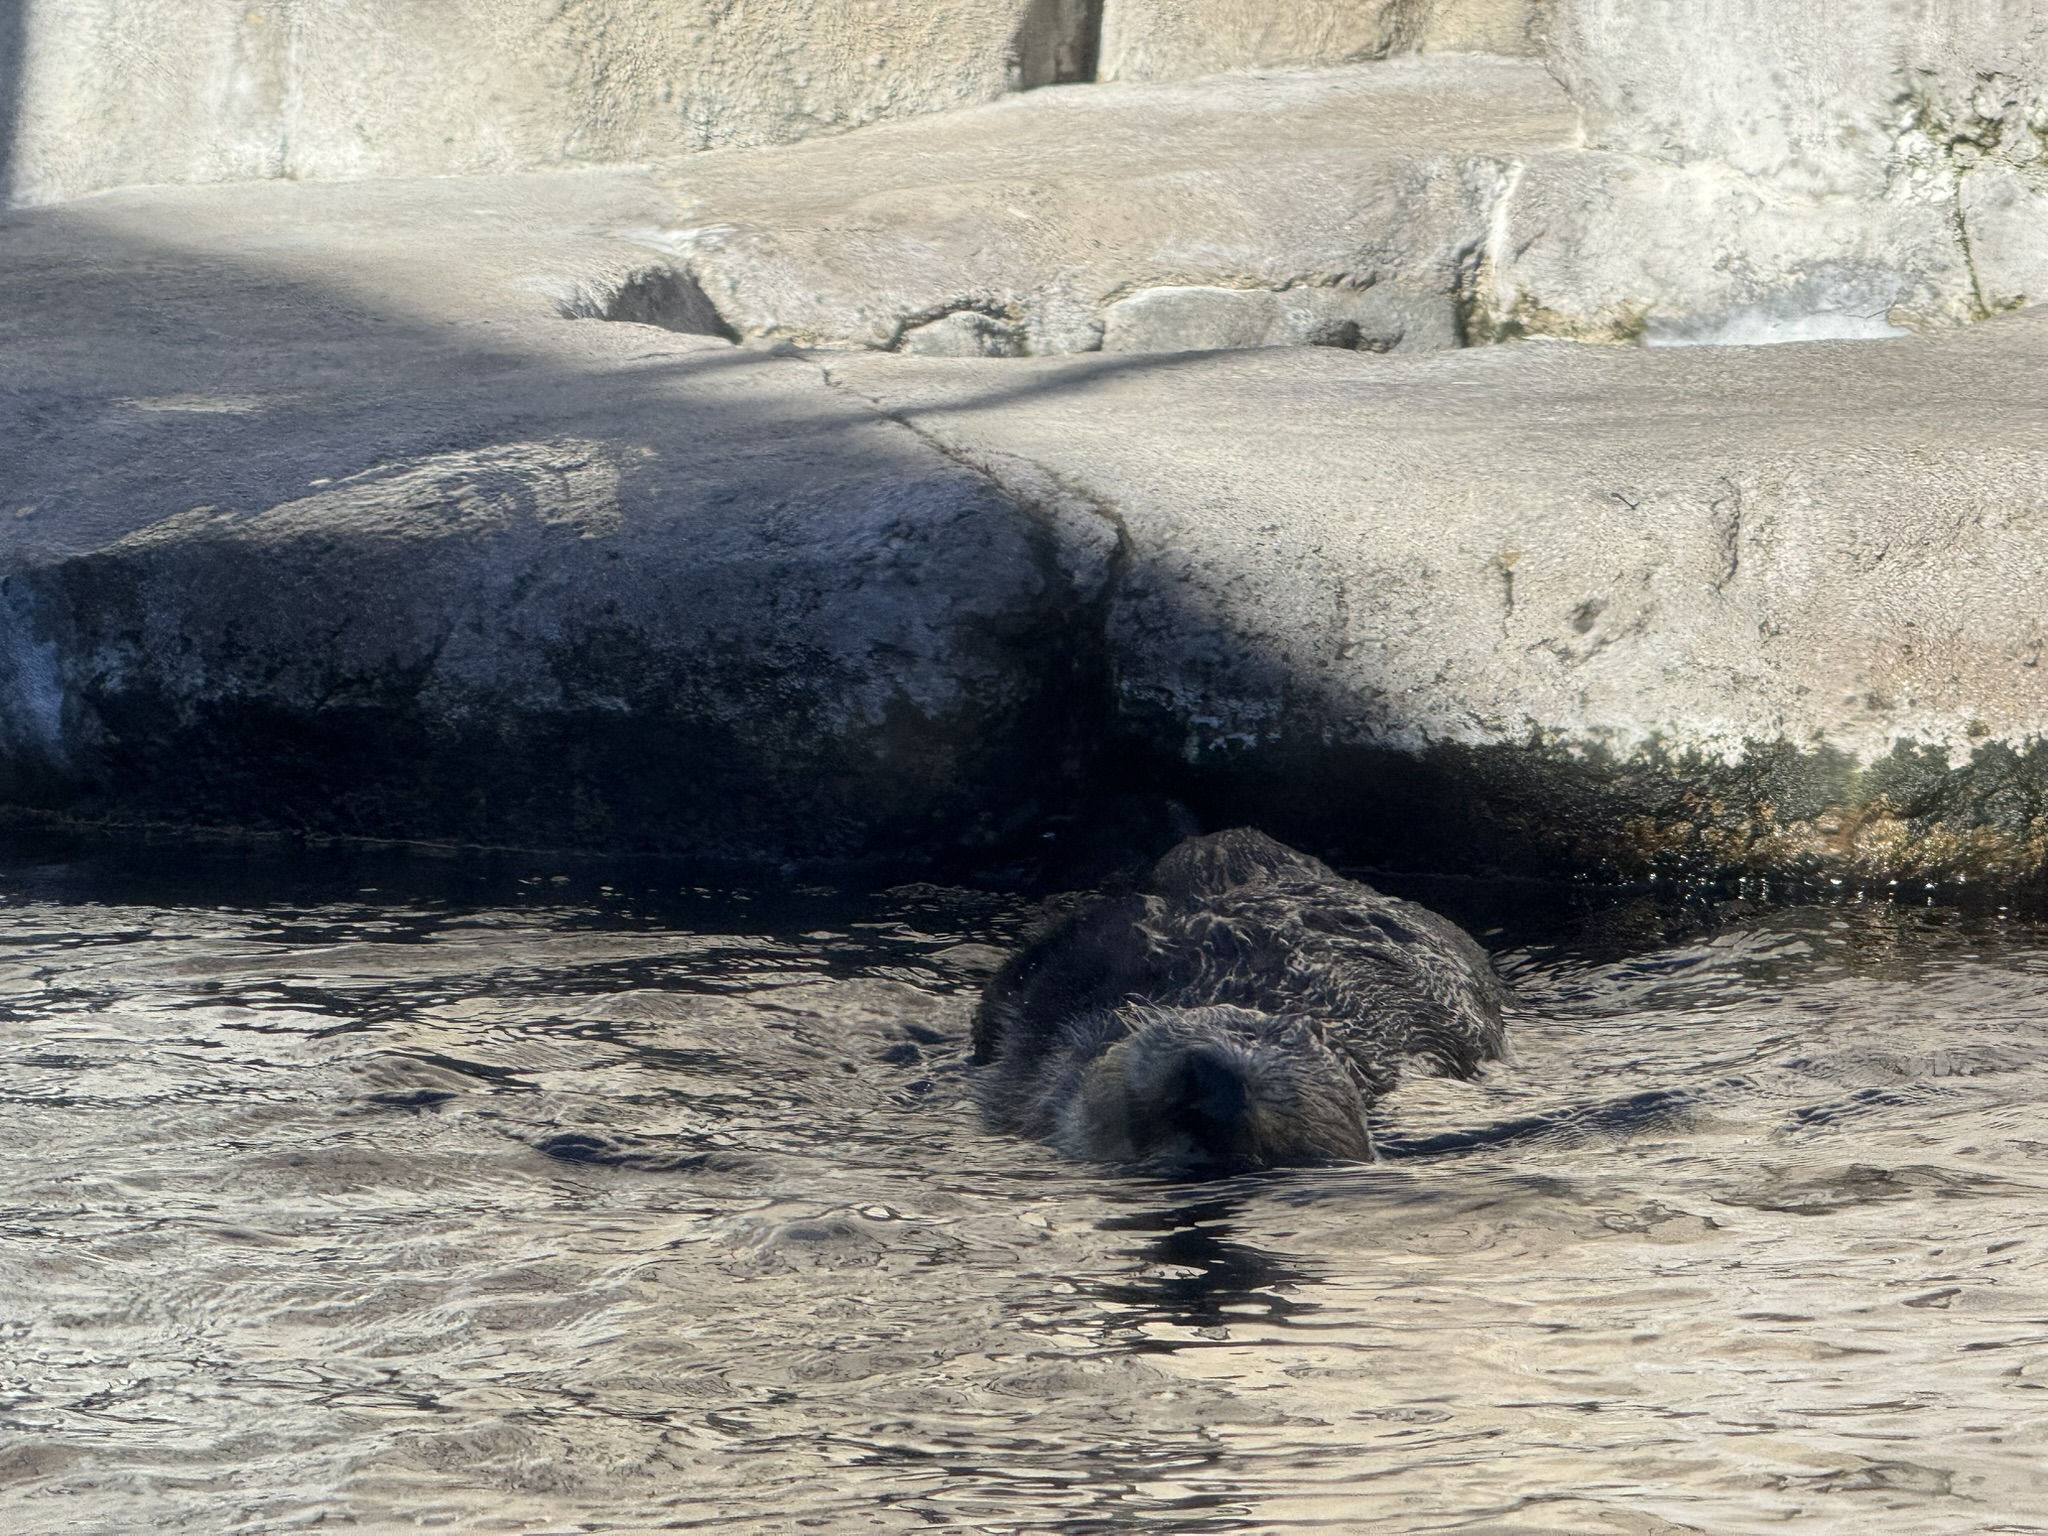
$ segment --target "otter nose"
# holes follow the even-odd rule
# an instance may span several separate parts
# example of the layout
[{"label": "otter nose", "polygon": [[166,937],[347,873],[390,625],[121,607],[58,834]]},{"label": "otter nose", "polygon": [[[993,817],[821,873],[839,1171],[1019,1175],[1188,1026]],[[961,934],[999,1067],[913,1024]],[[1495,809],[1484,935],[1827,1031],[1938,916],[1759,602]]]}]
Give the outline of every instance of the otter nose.
[{"label": "otter nose", "polygon": [[1249,1150],[1249,1096],[1240,1065],[1216,1050],[1193,1050],[1184,1056],[1171,1090],[1169,1118],[1200,1148],[1238,1155]]}]

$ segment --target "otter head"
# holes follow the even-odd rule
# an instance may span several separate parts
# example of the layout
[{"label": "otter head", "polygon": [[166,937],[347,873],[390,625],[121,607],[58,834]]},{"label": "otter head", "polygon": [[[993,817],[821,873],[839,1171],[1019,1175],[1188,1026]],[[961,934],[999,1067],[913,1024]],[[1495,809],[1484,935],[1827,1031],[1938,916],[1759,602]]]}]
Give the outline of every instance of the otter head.
[{"label": "otter head", "polygon": [[1174,1009],[1129,1005],[1117,1015],[1127,1032],[1092,1061],[1062,1115],[1057,1140],[1072,1155],[1103,1161],[1150,1165],[1176,1173],[1218,1173],[1257,1167],[1373,1157],[1364,1103],[1353,1075],[1308,1020],[1228,1006]]}]

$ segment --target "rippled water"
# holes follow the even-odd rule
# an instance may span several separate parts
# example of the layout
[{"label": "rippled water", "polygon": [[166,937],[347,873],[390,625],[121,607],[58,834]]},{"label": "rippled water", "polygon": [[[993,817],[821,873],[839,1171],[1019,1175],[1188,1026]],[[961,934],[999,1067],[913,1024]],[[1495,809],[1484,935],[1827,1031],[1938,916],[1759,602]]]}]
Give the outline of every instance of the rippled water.
[{"label": "rippled water", "polygon": [[2048,1532],[2048,931],[1990,916],[1862,903],[1756,913],[1679,944],[1511,947],[1517,1058],[1476,1085],[1414,1082],[1386,1107],[1384,1163],[1180,1187],[1109,1177],[977,1129],[962,1043],[973,990],[1022,917],[1015,902],[906,889],[869,900],[632,899],[532,880],[492,898],[141,899],[19,868],[0,876],[0,1523],[13,1532],[448,1526],[471,1530],[1698,1532]]}]

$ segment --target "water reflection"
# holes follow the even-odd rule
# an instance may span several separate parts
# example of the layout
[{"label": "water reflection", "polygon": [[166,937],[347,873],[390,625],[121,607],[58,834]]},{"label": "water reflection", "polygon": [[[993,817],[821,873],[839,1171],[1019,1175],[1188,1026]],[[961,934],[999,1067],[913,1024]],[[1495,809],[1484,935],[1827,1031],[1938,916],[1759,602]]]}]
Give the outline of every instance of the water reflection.
[{"label": "water reflection", "polygon": [[1475,1083],[1411,1081],[1378,1117],[1385,1162],[1175,1187],[1108,1176],[980,1131],[967,1089],[966,1014],[987,967],[1030,918],[1031,900],[919,887],[878,895],[732,892],[526,872],[402,893],[392,877],[229,883],[204,900],[172,873],[139,886],[0,863],[0,1488],[9,1531],[280,1530],[310,1526],[888,1531],[1674,1531],[2047,1529],[2048,1351],[2048,940],[2014,916],[1854,903],[1749,913],[1612,945],[1502,921],[1494,938],[1517,981],[1516,1061]]},{"label": "water reflection", "polygon": [[1125,1313],[1114,1327],[1132,1334],[1131,1348],[1167,1353],[1187,1346],[1182,1339],[1159,1336],[1159,1329],[1184,1330],[1205,1340],[1225,1340],[1231,1321],[1252,1321],[1284,1325],[1316,1310],[1316,1304],[1295,1294],[1319,1278],[1308,1263],[1233,1240],[1231,1218],[1239,1202],[1219,1199],[1188,1205],[1108,1218],[1097,1225],[1104,1232],[1147,1232],[1161,1234],[1140,1247],[1123,1251],[1138,1265],[1132,1276],[1091,1286],[1091,1293]]}]

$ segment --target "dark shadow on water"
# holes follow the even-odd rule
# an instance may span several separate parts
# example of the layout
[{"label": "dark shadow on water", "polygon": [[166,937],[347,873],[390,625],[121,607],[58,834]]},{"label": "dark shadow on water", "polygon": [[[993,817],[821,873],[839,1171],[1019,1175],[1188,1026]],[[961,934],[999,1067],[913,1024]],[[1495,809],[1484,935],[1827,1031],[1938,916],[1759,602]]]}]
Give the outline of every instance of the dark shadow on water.
[{"label": "dark shadow on water", "polygon": [[0,901],[257,910],[357,909],[388,913],[402,908],[426,915],[487,908],[574,910],[579,926],[635,928],[652,924],[710,931],[770,931],[821,927],[872,907],[871,892],[763,879],[759,867],[669,860],[618,860],[502,850],[442,848],[351,840],[309,842],[291,838],[212,838],[12,829],[0,832]]},{"label": "dark shadow on water", "polygon": [[1380,1138],[1376,1148],[1386,1160],[1421,1159],[1525,1145],[1560,1147],[1595,1141],[1615,1140],[1676,1125],[1695,1104],[1691,1093],[1659,1089],[1601,1103],[1567,1106],[1550,1112],[1487,1125],[1417,1136]]},{"label": "dark shadow on water", "polygon": [[1565,953],[1584,959],[1609,960],[1646,952],[1711,933],[1756,909],[1734,901],[1712,884],[1603,884],[1596,881],[1420,874],[1351,867],[1342,871],[1375,887],[1449,916],[1496,953],[1513,949],[1539,958]]},{"label": "dark shadow on water", "polygon": [[571,927],[797,935],[887,916],[917,928],[968,932],[999,946],[1017,942],[1050,893],[1098,888],[1108,876],[1143,869],[1175,840],[1172,828],[1120,805],[1109,830],[1096,814],[1054,816],[1026,857],[993,868],[917,869],[914,881],[887,865],[819,871],[747,860],[559,852],[284,835],[212,835],[174,828],[157,831],[0,825],[0,905],[19,902],[294,912],[357,910],[389,921],[404,913],[428,922],[478,908],[545,911]]},{"label": "dark shadow on water", "polygon": [[[1100,1223],[1100,1230],[1158,1234],[1127,1253],[1139,1266],[1131,1277],[1090,1286],[1089,1293],[1124,1310],[1115,1323],[1119,1330],[1161,1325],[1190,1329],[1214,1329],[1249,1322],[1285,1325],[1319,1309],[1317,1304],[1292,1294],[1321,1280],[1321,1273],[1300,1258],[1272,1253],[1233,1239],[1231,1220],[1239,1201],[1216,1199],[1111,1218]],[[1185,1342],[1147,1338],[1131,1343],[1138,1352],[1169,1352],[1186,1346]]]}]

